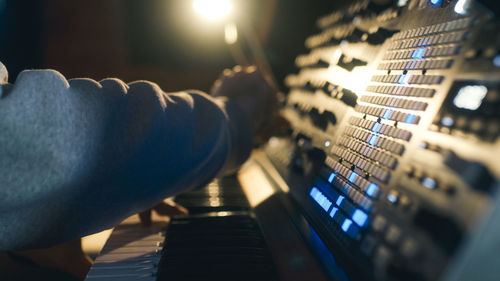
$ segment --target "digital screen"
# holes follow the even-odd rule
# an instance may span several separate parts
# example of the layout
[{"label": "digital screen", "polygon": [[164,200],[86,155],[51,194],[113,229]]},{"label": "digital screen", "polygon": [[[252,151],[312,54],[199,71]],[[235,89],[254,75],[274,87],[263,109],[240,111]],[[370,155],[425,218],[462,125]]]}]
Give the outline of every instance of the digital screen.
[{"label": "digital screen", "polygon": [[441,109],[439,119],[447,116],[454,117],[454,119],[459,116],[470,118],[476,118],[497,119],[500,115],[500,83],[496,81],[474,80],[457,80],[452,85],[445,100]]},{"label": "digital screen", "polygon": [[481,80],[460,80],[454,81],[442,106],[439,112],[435,117],[433,123],[442,128],[445,127],[449,130],[459,130],[463,132],[481,135],[482,139],[495,140],[500,134],[500,82],[495,80]]},{"label": "digital screen", "polygon": [[488,92],[488,87],[481,85],[467,85],[460,88],[457,93],[453,100],[454,106],[461,109],[472,110],[477,110],[481,105]]}]

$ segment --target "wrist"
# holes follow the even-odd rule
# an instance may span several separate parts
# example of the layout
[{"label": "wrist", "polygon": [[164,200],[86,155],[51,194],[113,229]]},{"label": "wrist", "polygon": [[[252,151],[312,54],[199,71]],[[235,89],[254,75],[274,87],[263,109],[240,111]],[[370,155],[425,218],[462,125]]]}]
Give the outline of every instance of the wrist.
[{"label": "wrist", "polygon": [[228,123],[230,142],[230,151],[223,169],[225,173],[231,172],[235,170],[249,157],[253,144],[253,129],[247,111],[238,103],[226,97],[219,97],[215,99],[221,103],[227,115],[228,119],[227,118]]}]

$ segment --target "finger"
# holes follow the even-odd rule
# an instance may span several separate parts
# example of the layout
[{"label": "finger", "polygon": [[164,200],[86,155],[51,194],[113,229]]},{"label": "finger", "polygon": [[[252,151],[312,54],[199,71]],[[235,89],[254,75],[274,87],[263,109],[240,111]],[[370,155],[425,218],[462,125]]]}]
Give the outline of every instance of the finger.
[{"label": "finger", "polygon": [[141,224],[141,225],[146,227],[151,225],[152,224],[151,215],[151,209],[148,209],[148,210],[138,213]]},{"label": "finger", "polygon": [[258,70],[256,66],[254,65],[249,65],[251,66],[247,66],[245,69],[245,72],[249,73],[253,73],[257,71]]},{"label": "finger", "polygon": [[238,73],[242,71],[243,70],[242,66],[238,65],[237,65],[233,67],[233,72]]},{"label": "finger", "polygon": [[234,75],[234,72],[230,69],[224,69],[222,73],[222,77],[220,78],[226,78],[230,77]]},{"label": "finger", "polygon": [[220,88],[222,84],[222,79],[219,79],[215,81],[210,91],[210,94],[213,96],[215,96],[217,92]]},{"label": "finger", "polygon": [[185,208],[179,205],[172,202],[165,201],[160,203],[153,207],[153,208],[159,215],[166,216],[187,215],[189,211]]}]

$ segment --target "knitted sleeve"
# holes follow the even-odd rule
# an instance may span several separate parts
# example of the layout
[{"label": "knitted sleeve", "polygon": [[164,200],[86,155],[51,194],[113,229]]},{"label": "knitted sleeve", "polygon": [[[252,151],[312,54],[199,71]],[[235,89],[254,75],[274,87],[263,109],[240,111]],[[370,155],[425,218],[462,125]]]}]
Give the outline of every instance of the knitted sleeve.
[{"label": "knitted sleeve", "polygon": [[234,169],[248,157],[251,147],[251,131],[248,122],[236,105],[224,98],[214,99],[201,92],[191,91],[168,94],[151,82],[142,81],[126,84],[116,79],[108,79],[98,82],[88,79],[67,80],[57,72],[52,70],[22,71],[14,84],[0,84],[0,251],[17,249],[43,247],[93,233],[114,225],[125,217],[149,207],[166,197],[174,195],[186,189],[204,184],[224,170]]}]

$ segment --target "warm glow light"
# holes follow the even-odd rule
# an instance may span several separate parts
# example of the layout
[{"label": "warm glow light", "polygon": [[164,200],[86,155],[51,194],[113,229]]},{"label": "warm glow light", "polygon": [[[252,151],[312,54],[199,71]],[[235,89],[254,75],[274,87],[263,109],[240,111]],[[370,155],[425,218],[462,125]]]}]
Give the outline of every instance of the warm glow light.
[{"label": "warm glow light", "polygon": [[250,165],[241,170],[238,174],[238,178],[250,204],[253,207],[257,206],[264,201],[273,195],[274,189],[266,175],[258,165],[254,164],[255,165]]},{"label": "warm glow light", "polygon": [[225,26],[225,40],[227,44],[235,44],[238,38],[238,33],[236,25],[234,23],[230,23]]},{"label": "warm glow light", "polygon": [[193,6],[195,11],[204,17],[211,20],[219,19],[229,14],[232,8],[232,6],[229,0],[193,0]]}]

